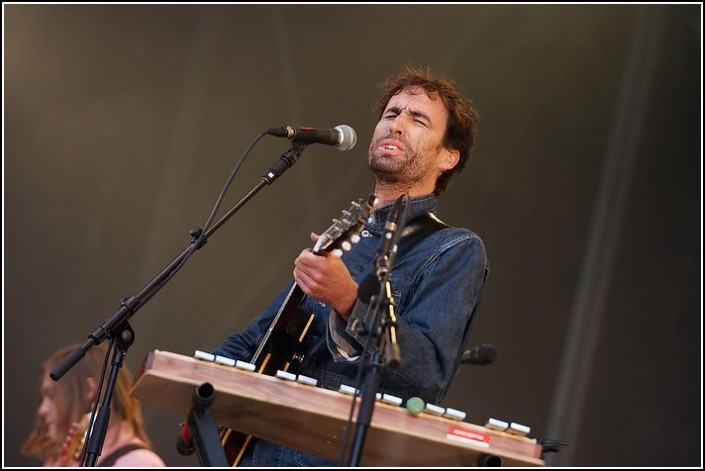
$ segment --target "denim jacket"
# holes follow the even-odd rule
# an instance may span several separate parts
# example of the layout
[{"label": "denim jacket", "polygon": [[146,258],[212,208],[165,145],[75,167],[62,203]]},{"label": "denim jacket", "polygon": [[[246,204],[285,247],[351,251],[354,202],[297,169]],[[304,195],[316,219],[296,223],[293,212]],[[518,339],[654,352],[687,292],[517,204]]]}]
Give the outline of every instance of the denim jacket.
[{"label": "denim jacket", "polygon": [[[466,229],[449,227],[432,233],[395,261],[391,274],[391,282],[397,317],[396,335],[401,354],[401,363],[394,369],[382,367],[379,392],[394,395],[403,399],[416,396],[437,405],[446,394],[459,364],[483,291],[489,269],[484,244],[477,235]],[[337,390],[341,384],[353,385],[360,359],[359,354],[365,339],[347,326],[367,321],[367,305],[358,299],[348,324],[328,305],[305,296],[300,308],[315,314],[315,320],[304,341],[305,359],[298,372],[318,379],[318,386]],[[231,334],[213,353],[249,362],[289,291],[288,286],[277,295],[270,305],[249,324],[245,331]],[[365,223],[360,242],[343,255],[343,260],[357,284],[370,272],[391,205],[376,209]],[[410,199],[407,220],[429,211],[435,211],[436,197],[431,194]]]}]

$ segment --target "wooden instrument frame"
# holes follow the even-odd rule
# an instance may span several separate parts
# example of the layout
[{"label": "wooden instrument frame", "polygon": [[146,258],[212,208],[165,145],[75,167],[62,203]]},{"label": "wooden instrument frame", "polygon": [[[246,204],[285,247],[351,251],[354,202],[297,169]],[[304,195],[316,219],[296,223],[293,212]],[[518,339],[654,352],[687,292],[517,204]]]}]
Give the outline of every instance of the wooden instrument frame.
[{"label": "wooden instrument frame", "polygon": [[[352,397],[341,393],[246,371],[169,352],[156,350],[147,354],[135,377],[132,393],[135,397],[185,414],[190,406],[194,388],[206,382],[214,386],[216,396],[211,408],[218,424],[271,441],[303,450],[333,460],[338,460],[339,448],[349,414]],[[412,415],[404,408],[377,402],[367,435],[361,462],[361,466],[473,466],[481,464],[488,457],[499,458],[504,466],[544,466],[544,461],[540,459],[542,447],[534,439],[518,436],[472,424],[425,414]],[[471,442],[451,440],[447,437],[452,427],[460,427],[465,430],[487,436],[489,440],[488,446],[480,446]]]}]

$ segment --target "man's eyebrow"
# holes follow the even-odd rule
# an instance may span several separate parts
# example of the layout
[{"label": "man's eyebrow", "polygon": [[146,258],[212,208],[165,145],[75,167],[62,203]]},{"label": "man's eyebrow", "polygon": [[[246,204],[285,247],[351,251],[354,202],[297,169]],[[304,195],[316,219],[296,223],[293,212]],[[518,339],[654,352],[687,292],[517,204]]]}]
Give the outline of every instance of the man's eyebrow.
[{"label": "man's eyebrow", "polygon": [[402,109],[398,106],[391,106],[385,110],[385,114],[388,112],[393,112],[399,115]]},{"label": "man's eyebrow", "polygon": [[[420,111],[411,110],[405,107],[404,109],[407,109],[407,112],[413,117],[417,117],[425,119],[429,124],[431,121],[430,117],[426,114]],[[385,115],[388,112],[393,112],[397,114],[397,115],[402,113],[403,109],[398,106],[391,106],[385,111]]]}]

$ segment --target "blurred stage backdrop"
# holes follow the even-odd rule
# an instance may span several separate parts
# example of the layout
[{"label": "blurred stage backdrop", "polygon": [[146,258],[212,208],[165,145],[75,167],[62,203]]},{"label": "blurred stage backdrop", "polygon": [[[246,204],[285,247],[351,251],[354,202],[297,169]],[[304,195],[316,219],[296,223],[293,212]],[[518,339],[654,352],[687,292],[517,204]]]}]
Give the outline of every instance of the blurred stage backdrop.
[{"label": "blurred stage backdrop", "polygon": [[[189,230],[204,223],[227,176],[250,141],[267,128],[286,125],[324,127],[348,124],[358,132],[359,145],[345,154],[325,145],[311,145],[297,164],[236,214],[159,294],[131,319],[137,337],[126,361],[133,371],[148,350],[161,349],[189,355],[196,349],[209,350],[259,312],[290,277],[294,257],[309,243],[308,232],[324,230],[350,201],[372,190],[366,162],[379,81],[411,62],[452,76],[478,106],[482,115],[477,152],[440,202],[439,215],[448,223],[473,229],[486,241],[491,267],[489,282],[469,345],[495,344],[499,356],[491,366],[463,366],[444,405],[467,411],[469,422],[482,423],[493,417],[530,426],[534,437],[562,438],[570,443],[548,463],[569,466],[694,466],[701,465],[701,5],[170,5],[4,5],[4,458],[6,466],[35,465],[17,450],[33,425],[41,361],[58,347],[81,341],[119,307],[120,299],[135,294],[190,242]],[[181,458],[173,450],[181,415],[144,402],[146,427],[168,465],[197,466],[197,457]],[[268,137],[255,148],[226,197],[223,211],[245,194],[288,146],[287,140]]]}]

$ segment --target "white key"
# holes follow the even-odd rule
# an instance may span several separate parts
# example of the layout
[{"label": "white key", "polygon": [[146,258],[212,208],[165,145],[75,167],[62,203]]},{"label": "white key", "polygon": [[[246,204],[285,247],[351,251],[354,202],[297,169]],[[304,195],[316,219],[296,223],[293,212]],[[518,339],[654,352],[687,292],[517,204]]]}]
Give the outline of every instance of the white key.
[{"label": "white key", "polygon": [[465,419],[466,415],[466,413],[455,409],[449,408],[447,408],[445,414],[442,416],[444,417],[455,420],[461,421]]},{"label": "white key", "polygon": [[340,393],[351,395],[355,395],[356,390],[352,387],[347,385],[341,384],[339,390]]},{"label": "white key", "polygon": [[509,427],[506,431],[506,432],[514,435],[523,436],[527,435],[530,431],[530,427],[513,422],[509,425]]},{"label": "white key", "polygon": [[317,379],[302,375],[298,375],[297,380],[297,382],[308,385],[315,386],[317,385]]},{"label": "white key", "polygon": [[215,355],[214,355],[210,353],[198,350],[196,350],[194,354],[194,358],[211,362],[215,360]]},{"label": "white key", "polygon": [[255,371],[256,367],[255,365],[250,363],[238,360],[237,359],[236,364],[235,363],[236,368],[248,371],[253,372]]},{"label": "white key", "polygon": [[385,394],[382,397],[382,402],[383,402],[397,406],[400,406],[402,403],[402,399],[393,395]]},{"label": "white key", "polygon": [[426,404],[426,406],[423,412],[428,413],[433,415],[442,416],[445,412],[445,408],[432,404]]},{"label": "white key", "polygon": [[215,358],[215,363],[222,364],[228,366],[235,366],[235,360],[233,359],[218,355],[216,355]]},{"label": "white key", "polygon": [[502,431],[506,430],[509,426],[509,424],[508,423],[497,419],[492,418],[491,417],[485,425],[485,427],[491,429],[495,430]]},{"label": "white key", "polygon": [[277,370],[276,375],[274,375],[278,378],[290,381],[296,381],[296,375],[293,374],[282,370]]}]

